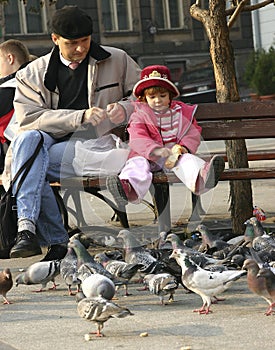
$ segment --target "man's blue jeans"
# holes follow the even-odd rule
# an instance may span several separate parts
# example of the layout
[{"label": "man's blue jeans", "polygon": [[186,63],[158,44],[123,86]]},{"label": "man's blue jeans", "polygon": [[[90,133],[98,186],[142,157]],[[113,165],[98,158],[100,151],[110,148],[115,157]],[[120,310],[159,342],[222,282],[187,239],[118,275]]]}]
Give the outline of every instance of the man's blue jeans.
[{"label": "man's blue jeans", "polygon": [[[65,243],[68,241],[68,234],[64,227],[61,215],[53,192],[49,182],[52,181],[60,181],[61,177],[75,176],[72,165],[72,161],[74,156],[74,150],[73,143],[52,138],[49,134],[42,132],[44,139],[44,143],[19,191],[17,195],[18,219],[22,218],[32,220],[36,225],[37,229],[37,236],[41,245],[51,245]],[[29,130],[18,135],[12,144],[12,176],[14,176],[20,168],[32,155],[40,139],[40,135],[38,131],[34,130]],[[13,192],[15,192],[17,184],[16,183]]]}]

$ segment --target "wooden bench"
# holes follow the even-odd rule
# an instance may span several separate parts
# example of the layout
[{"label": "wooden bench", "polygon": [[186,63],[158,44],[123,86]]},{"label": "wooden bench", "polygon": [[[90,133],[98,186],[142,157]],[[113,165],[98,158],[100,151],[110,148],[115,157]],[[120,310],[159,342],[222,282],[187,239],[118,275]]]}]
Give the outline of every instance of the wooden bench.
[{"label": "wooden bench", "polygon": [[[207,143],[208,141],[225,140],[275,138],[275,101],[252,101],[250,102],[222,103],[223,104],[215,103],[199,104],[195,116],[199,124],[202,128],[202,139]],[[56,183],[52,184],[55,193],[64,218],[65,226],[68,227],[68,209],[67,205],[68,199],[71,196],[78,211],[78,225],[85,225],[85,220],[81,208],[81,204],[79,192],[84,191],[96,196],[113,208],[123,227],[127,228],[129,225],[126,210],[119,210],[116,206],[113,201],[105,197],[101,192],[105,187],[106,178],[102,177],[93,176],[91,177],[79,177],[62,180],[62,183]],[[180,183],[180,180],[172,173],[157,172],[159,173],[154,173],[152,186],[153,199],[153,203],[147,203],[155,213],[159,224],[159,231],[169,231],[171,226],[169,184]],[[275,178],[275,166],[271,164],[270,166],[255,166],[247,168],[225,169],[220,179],[220,181],[266,179]],[[258,149],[248,152],[248,160],[252,161],[275,160],[275,139],[274,141],[274,149],[270,149],[266,150]],[[192,195],[193,210],[195,211],[197,204],[197,196]],[[212,155],[198,154],[200,156],[206,158]],[[63,199],[60,195],[61,187],[64,191]],[[226,154],[222,152],[221,154],[227,162]]]},{"label": "wooden bench", "polygon": [[[275,138],[275,101],[255,101],[249,102],[225,103],[221,104],[215,103],[203,104],[199,104],[195,116],[202,129],[202,139],[206,142],[220,140],[251,139]],[[172,173],[157,172],[159,173],[154,173],[152,186],[153,202],[149,204],[154,211],[159,223],[159,231],[166,231],[170,230],[171,226],[169,184],[180,183],[180,180]],[[101,194],[101,190],[106,188],[105,183],[107,178],[101,177],[86,177],[84,178],[73,178],[62,181],[62,188],[67,190],[66,198],[71,195],[77,202],[76,208],[80,208],[80,202],[77,198],[77,191],[81,189],[103,200],[113,208],[123,227],[129,227],[127,215],[125,210],[120,211],[111,200],[105,197]],[[271,164],[270,166],[255,166],[247,168],[230,169],[226,168],[221,177],[220,181],[266,179],[275,178],[275,166]],[[275,160],[275,140],[273,149],[266,150],[258,149],[248,152],[248,160],[251,161]],[[197,201],[199,197],[192,195],[193,211],[195,212],[198,205]],[[208,158],[212,154],[198,154],[204,158]],[[227,162],[226,153],[220,153]],[[78,217],[83,218],[81,211]],[[197,211],[196,216],[200,215]]]}]

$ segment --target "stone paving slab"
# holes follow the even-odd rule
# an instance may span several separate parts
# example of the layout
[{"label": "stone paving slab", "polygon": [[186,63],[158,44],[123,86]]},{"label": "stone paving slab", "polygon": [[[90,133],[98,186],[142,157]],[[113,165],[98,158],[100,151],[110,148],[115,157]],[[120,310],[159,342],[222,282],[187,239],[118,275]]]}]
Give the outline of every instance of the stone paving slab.
[{"label": "stone paving slab", "polygon": [[[57,279],[58,287],[56,291],[46,290],[41,293],[34,293],[41,286],[31,286],[21,285],[13,288],[8,294],[8,299],[13,303],[9,305],[0,305],[0,320],[1,324],[0,341],[0,350],[44,350],[53,349],[57,350],[94,349],[124,349],[131,350],[142,349],[159,350],[163,349],[176,350],[190,349],[195,350],[209,349],[214,350],[238,349],[242,350],[263,349],[270,350],[274,348],[274,315],[268,316],[263,315],[268,305],[265,301],[248,290],[245,276],[238,281],[227,291],[223,295],[225,300],[212,306],[213,313],[206,315],[194,314],[193,309],[200,307],[202,303],[201,298],[193,293],[188,293],[181,287],[176,291],[175,302],[164,306],[160,306],[158,297],[150,295],[148,291],[139,291],[140,285],[135,281],[130,286],[131,296],[125,297],[122,288],[119,292],[117,303],[130,309],[135,315],[122,319],[111,319],[105,325],[104,330],[105,338],[92,337],[92,341],[84,341],[84,335],[96,329],[95,325],[79,317],[76,310],[76,303],[74,297],[68,295],[66,286],[59,275]],[[11,267],[14,280],[20,269],[24,269],[32,263],[39,260],[40,256],[30,258],[5,260],[0,261],[1,268]],[[140,333],[148,333],[148,337],[141,337]],[[50,282],[46,288],[52,287]]]}]

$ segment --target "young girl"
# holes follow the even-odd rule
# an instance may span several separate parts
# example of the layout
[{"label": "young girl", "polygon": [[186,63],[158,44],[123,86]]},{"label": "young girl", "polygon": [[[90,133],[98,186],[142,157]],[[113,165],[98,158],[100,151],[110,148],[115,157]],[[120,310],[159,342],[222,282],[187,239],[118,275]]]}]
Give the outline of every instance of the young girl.
[{"label": "young girl", "polygon": [[131,115],[128,126],[130,153],[126,163],[119,176],[108,176],[106,185],[119,207],[125,206],[128,202],[139,203],[143,199],[150,187],[152,179],[152,172],[162,169],[172,169],[184,184],[195,194],[201,194],[216,186],[220,176],[224,169],[224,161],[222,157],[214,156],[208,163],[194,155],[199,147],[201,139],[201,128],[197,123],[194,116],[197,105],[189,105],[173,99],[179,96],[179,92],[177,88],[171,81],[169,69],[165,66],[155,65],[144,68],[141,73],[141,80],[134,85],[133,93],[138,100],[134,102],[136,111]]}]

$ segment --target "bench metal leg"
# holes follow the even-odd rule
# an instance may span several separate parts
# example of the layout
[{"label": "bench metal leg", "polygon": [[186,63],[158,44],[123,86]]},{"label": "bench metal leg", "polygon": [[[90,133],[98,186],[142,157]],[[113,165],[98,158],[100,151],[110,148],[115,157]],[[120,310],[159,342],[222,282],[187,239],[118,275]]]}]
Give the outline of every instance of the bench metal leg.
[{"label": "bench metal leg", "polygon": [[67,210],[66,206],[60,193],[60,187],[56,186],[53,186],[51,187],[54,193],[59,209],[63,219],[63,223],[66,230],[68,231],[71,229],[69,225],[68,211]]},{"label": "bench metal leg", "polygon": [[[81,199],[80,194],[80,190],[76,189],[78,190],[71,189],[69,190],[67,189],[64,194],[63,197],[63,201],[66,205],[68,212],[72,214],[75,217],[77,226],[88,226],[85,220],[83,213]],[[75,210],[74,210],[68,206],[68,202],[70,196],[71,197],[74,204]]]},{"label": "bench metal leg", "polygon": [[190,219],[189,217],[189,221],[200,221],[201,219],[201,215],[204,215],[205,213],[204,209],[203,209],[201,201],[201,197],[198,195],[193,194],[195,193],[191,193],[192,201],[192,213]]},{"label": "bench metal leg", "polygon": [[153,184],[153,188],[151,187],[150,191],[152,195],[153,190],[154,192],[153,197],[158,213],[158,220],[159,232],[166,231],[164,232],[169,232],[171,229],[171,222],[170,205],[169,186],[168,182],[163,184]]},{"label": "bench metal leg", "polygon": [[99,192],[99,190],[92,188],[84,188],[85,191],[93,195],[102,200],[112,208],[119,219],[119,220],[121,224],[124,228],[129,228],[128,218],[127,215],[125,207],[123,208],[118,208],[111,200],[104,196]]}]

